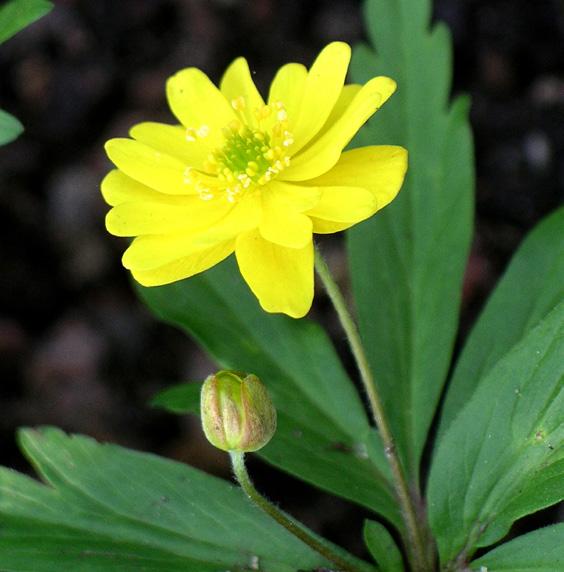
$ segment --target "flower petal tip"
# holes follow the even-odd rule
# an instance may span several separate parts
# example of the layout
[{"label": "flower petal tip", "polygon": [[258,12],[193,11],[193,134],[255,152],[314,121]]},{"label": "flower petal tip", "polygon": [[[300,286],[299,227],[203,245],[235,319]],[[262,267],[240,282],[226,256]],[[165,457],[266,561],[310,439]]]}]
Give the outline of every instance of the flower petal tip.
[{"label": "flower petal tip", "polygon": [[372,79],[366,84],[365,89],[370,89],[379,94],[381,99],[379,105],[382,106],[391,96],[396,91],[397,87],[397,83],[392,79],[386,76],[379,76]]},{"label": "flower petal tip", "polygon": [[344,56],[350,56],[352,52],[350,45],[345,42],[341,41],[334,41],[327,45],[320,53],[318,57],[332,55],[340,54]]},{"label": "flower petal tip", "polygon": [[114,138],[107,141],[104,146],[107,155],[112,162],[116,165],[116,158],[119,160],[123,152],[129,150],[133,141],[128,138]]},{"label": "flower petal tip", "polygon": [[109,140],[104,144],[104,148],[108,156],[110,156],[110,155],[115,148],[117,143],[118,145],[120,140],[124,140],[121,138],[113,138]]},{"label": "flower petal tip", "polygon": [[300,308],[271,306],[265,304],[259,299],[260,307],[266,312],[272,314],[284,314],[294,319],[300,319],[305,317],[309,312],[311,308],[312,303],[308,304],[307,309],[305,306]]}]

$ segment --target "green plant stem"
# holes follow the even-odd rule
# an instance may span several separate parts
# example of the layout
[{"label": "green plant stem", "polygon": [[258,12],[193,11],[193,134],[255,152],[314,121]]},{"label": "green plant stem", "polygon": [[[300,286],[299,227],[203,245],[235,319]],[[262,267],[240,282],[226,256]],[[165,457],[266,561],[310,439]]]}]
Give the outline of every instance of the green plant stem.
[{"label": "green plant stem", "polygon": [[411,495],[404,470],[397,453],[392,432],[379,394],[368,361],[357,327],[347,307],[345,300],[326,263],[317,247],[315,253],[315,268],[337,313],[342,326],[347,336],[349,345],[355,359],[365,391],[369,401],[372,415],[383,442],[386,456],[391,469],[396,496],[399,502],[408,537],[406,547],[414,572],[426,572],[432,570],[432,565],[427,562],[427,552],[423,540],[425,536],[420,527],[417,515],[417,510]]},{"label": "green plant stem", "polygon": [[312,535],[299,523],[288,516],[269,501],[257,491],[252,482],[245,466],[244,453],[234,451],[230,451],[230,455],[233,469],[236,478],[241,487],[251,501],[291,533],[312,548],[327,560],[335,564],[344,572],[362,572],[375,569],[367,564],[362,569],[344,557],[332,550],[330,546],[322,542]]}]

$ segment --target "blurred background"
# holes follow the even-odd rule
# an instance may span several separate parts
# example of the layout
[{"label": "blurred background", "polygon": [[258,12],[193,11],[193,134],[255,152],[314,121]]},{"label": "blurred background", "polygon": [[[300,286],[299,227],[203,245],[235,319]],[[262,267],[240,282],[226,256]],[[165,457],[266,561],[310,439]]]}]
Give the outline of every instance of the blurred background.
[{"label": "blurred background", "polygon": [[[155,321],[136,299],[119,259],[126,243],[106,234],[99,183],[110,167],[102,148],[108,138],[125,135],[132,124],[145,120],[173,121],[164,98],[165,79],[185,66],[201,67],[216,81],[228,63],[240,54],[248,57],[258,84],[265,90],[278,67],[289,60],[310,64],[321,47],[336,38],[354,44],[365,39],[361,17],[361,2],[354,0],[57,0],[54,11],[0,47],[0,107],[20,118],[27,131],[15,142],[0,149],[0,464],[29,471],[15,444],[15,428],[24,425],[54,424],[65,429],[182,460],[228,478],[227,458],[203,442],[197,419],[169,415],[150,408],[146,402],[159,390],[173,383],[204,378],[215,366],[182,334]],[[470,92],[473,102],[471,118],[475,135],[477,166],[477,217],[474,244],[465,281],[461,341],[521,238],[536,222],[562,202],[564,191],[564,1],[556,0],[436,0],[435,17],[449,24],[454,40],[454,92]],[[256,460],[250,466],[259,487],[315,529],[361,553],[359,534],[363,512],[275,472]],[[324,240],[337,275],[347,289],[342,238]],[[312,315],[334,332],[337,345],[342,351],[342,337],[321,292]]]}]

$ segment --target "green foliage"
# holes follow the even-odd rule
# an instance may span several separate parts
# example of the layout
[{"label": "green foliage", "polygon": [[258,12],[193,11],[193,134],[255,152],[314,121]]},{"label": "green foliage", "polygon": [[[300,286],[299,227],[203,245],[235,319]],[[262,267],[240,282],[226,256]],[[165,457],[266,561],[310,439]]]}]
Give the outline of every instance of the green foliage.
[{"label": "green foliage", "polygon": [[203,382],[191,382],[173,386],[157,394],[151,401],[151,405],[165,409],[173,413],[182,414],[189,413],[200,414],[200,393]]},{"label": "green foliage", "polygon": [[[447,30],[439,24],[430,30],[430,0],[368,0],[366,15],[368,31],[376,52],[364,45],[355,50],[352,67],[354,79],[361,83],[375,75],[389,75],[398,81],[398,92],[359,135],[356,144],[400,144],[410,151],[410,170],[400,197],[382,212],[348,233],[351,274],[361,333],[412,490],[418,495],[420,459],[451,363],[465,263],[471,238],[473,159],[467,99],[459,98],[449,105],[451,45]],[[564,568],[564,525],[549,527],[511,541],[470,562],[476,550],[499,542],[517,519],[560,501],[564,490],[564,274],[564,208],[542,222],[524,242],[479,319],[456,366],[441,415],[426,499],[432,531],[436,538],[443,570],[551,572]],[[121,570],[223,572],[316,570],[328,564],[249,503],[238,488],[184,465],[48,429],[21,432],[21,446],[46,485],[7,469],[0,469],[0,571],[33,572]],[[314,322],[263,313],[231,259],[203,274],[168,286],[137,289],[140,296],[159,318],[182,329],[200,343],[222,368],[257,374],[267,386],[278,411],[278,430],[269,445],[257,453],[272,464],[308,482],[376,512],[393,525],[407,542],[381,441],[369,422],[360,398],[324,330]],[[365,544],[383,572],[403,572],[405,563],[392,535],[382,524],[368,519],[364,529]],[[41,0],[14,0],[0,8],[0,42],[48,11],[52,4]],[[152,404],[176,413],[199,413],[201,382],[174,386],[155,397]],[[0,145],[14,139],[23,129],[17,120],[0,110]]]},{"label": "green foliage", "polygon": [[262,570],[273,572],[293,572],[300,567],[312,568],[325,564],[320,557],[249,503],[239,489],[185,465],[109,445],[101,445],[88,438],[67,436],[56,428],[37,431],[26,430],[20,434],[22,448],[48,486],[6,469],[0,469],[0,519],[2,526],[0,537],[0,569],[7,572],[58,572],[62,570],[93,572],[109,570],[159,572],[185,571],[212,572]]},{"label": "green foliage", "polygon": [[465,345],[451,382],[441,417],[441,433],[445,430],[471,396],[492,366],[534,326],[544,318],[564,296],[564,243],[562,236],[564,225],[564,207],[549,216],[534,229],[522,244],[488,302]]},{"label": "green foliage", "polygon": [[365,523],[363,533],[365,543],[371,554],[382,572],[404,572],[403,560],[400,552],[394,540],[387,529],[379,522],[367,520]]},{"label": "green foliage", "polygon": [[470,400],[450,426],[438,446],[431,470],[428,495],[430,522],[437,539],[442,563],[469,557],[477,547],[490,545],[502,538],[516,519],[557,502],[564,496],[564,370],[564,300],[533,329],[487,373]]},{"label": "green foliage", "polygon": [[451,43],[447,29],[441,24],[429,31],[430,5],[429,0],[369,0],[366,5],[367,30],[377,53],[363,45],[355,50],[352,66],[353,79],[361,83],[376,75],[388,75],[398,82],[398,90],[362,131],[356,144],[398,144],[408,148],[410,164],[406,180],[398,198],[382,212],[349,232],[348,239],[352,280],[361,333],[395,435],[398,448],[413,480],[418,480],[419,461],[449,367],[457,326],[462,280],[471,237],[473,185],[474,181],[472,141],[467,117],[469,104],[467,98],[459,98],[449,107],[448,102],[451,77]]},{"label": "green foliage", "polygon": [[267,386],[278,411],[278,429],[270,445],[258,453],[269,462],[318,486],[377,511],[400,527],[399,513],[389,485],[387,466],[376,434],[370,427],[360,401],[327,336],[319,326],[307,320],[295,320],[285,316],[265,314],[240,277],[232,259],[203,274],[168,286],[153,288],[138,287],[140,295],[161,319],[179,326],[196,338],[222,368],[241,370],[258,375]]},{"label": "green foliage", "polygon": [[4,145],[16,139],[23,131],[23,126],[14,116],[0,109],[0,145]]},{"label": "green foliage", "polygon": [[564,524],[552,525],[519,537],[491,551],[471,564],[471,570],[478,572],[488,571],[495,572],[556,572],[564,569]]},{"label": "green foliage", "polygon": [[0,43],[5,41],[27,26],[46,14],[53,8],[53,4],[49,1],[45,0],[10,0],[0,7]]},{"label": "green foliage", "polygon": [[[4,42],[25,27],[49,12],[53,7],[52,3],[46,0],[10,0],[0,8],[0,43]],[[23,131],[23,127],[19,120],[7,112],[0,110],[0,145],[4,145],[16,139]]]}]

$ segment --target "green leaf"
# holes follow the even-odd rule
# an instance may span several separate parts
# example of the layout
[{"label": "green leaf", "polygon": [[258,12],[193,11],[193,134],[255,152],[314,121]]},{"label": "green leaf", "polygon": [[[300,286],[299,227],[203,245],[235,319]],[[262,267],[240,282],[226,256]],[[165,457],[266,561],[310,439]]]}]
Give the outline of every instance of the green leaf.
[{"label": "green leaf", "polygon": [[471,556],[476,548],[493,544],[505,536],[516,519],[557,502],[564,496],[564,340],[564,300],[513,349],[492,368],[445,434],[439,445],[431,470],[428,499],[430,523],[437,539],[442,563]]},{"label": "green leaf", "polygon": [[362,83],[376,75],[388,75],[397,81],[399,89],[361,132],[356,145],[399,144],[408,149],[410,165],[403,189],[390,206],[348,233],[351,273],[361,333],[396,439],[397,446],[412,480],[418,480],[420,458],[450,364],[457,327],[463,275],[471,239],[473,186],[474,182],[472,138],[468,122],[468,98],[460,98],[448,106],[451,77],[451,43],[447,29],[439,24],[429,31],[430,5],[429,0],[371,0],[365,5],[368,32],[377,53],[366,46],[355,48],[352,66],[353,80]]},{"label": "green leaf", "polygon": [[180,327],[194,337],[223,368],[244,371],[258,375],[267,386],[278,411],[278,429],[270,445],[258,453],[269,462],[317,486],[379,512],[400,527],[400,517],[388,478],[388,468],[375,432],[370,428],[362,405],[355,390],[325,333],[318,325],[306,320],[295,320],[282,315],[266,314],[259,306],[240,276],[232,258],[203,274],[167,286],[152,288],[137,287],[140,295],[158,317]]},{"label": "green leaf", "polygon": [[364,540],[367,547],[382,572],[404,572],[403,560],[400,552],[393,538],[385,527],[380,523],[376,521],[366,520],[363,531]]},{"label": "green leaf", "polygon": [[471,396],[492,366],[534,326],[544,318],[564,296],[564,242],[561,237],[564,226],[564,206],[546,218],[530,233],[514,256],[503,277],[498,284],[470,335],[455,369],[441,416],[441,435]]},{"label": "green leaf", "polygon": [[494,549],[471,564],[471,570],[478,572],[555,572],[564,570],[564,523],[543,528],[519,537]]},{"label": "green leaf", "polygon": [[294,572],[299,568],[313,568],[324,564],[322,558],[249,503],[238,488],[185,465],[111,445],[101,445],[89,438],[66,435],[57,429],[25,430],[20,434],[21,445],[47,486],[8,469],[0,468],[0,519],[2,526],[0,537],[0,569],[7,572],[57,572],[64,570],[99,572],[108,570],[164,572],[194,570],[205,572],[264,570],[271,572]]},{"label": "green leaf", "polygon": [[151,401],[151,405],[165,409],[173,413],[181,414],[190,413],[200,414],[200,395],[203,382],[190,382],[171,387],[158,393]]},{"label": "green leaf", "polygon": [[4,145],[14,140],[23,132],[24,128],[17,118],[2,110],[0,110],[0,145]]},{"label": "green leaf", "polygon": [[10,0],[0,8],[0,44],[14,35],[19,31],[49,12],[53,8],[53,4],[46,0]]}]

